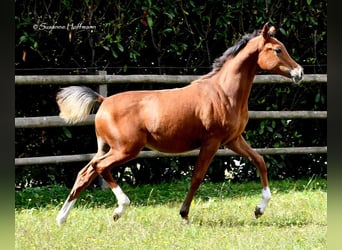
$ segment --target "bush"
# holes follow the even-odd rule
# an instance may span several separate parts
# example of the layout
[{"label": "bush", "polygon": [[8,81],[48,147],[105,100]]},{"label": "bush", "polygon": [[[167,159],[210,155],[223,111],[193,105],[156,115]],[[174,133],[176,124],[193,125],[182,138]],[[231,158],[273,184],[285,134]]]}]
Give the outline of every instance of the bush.
[{"label": "bush", "polygon": [[[74,4],[67,0],[58,2],[16,2],[15,20],[16,24],[16,74],[94,74],[99,70],[106,69],[108,74],[204,74],[208,72],[214,59],[219,56],[243,34],[262,27],[266,21],[270,21],[280,28],[277,36],[286,45],[292,57],[303,65],[306,73],[326,73],[326,51],[327,1],[237,1],[233,2],[209,0],[205,1],[160,1],[156,2],[136,0],[127,2],[84,1]],[[96,141],[93,126],[77,127],[30,129],[16,129],[16,157],[91,153],[96,151]],[[250,120],[244,135],[248,142],[254,147],[326,146],[326,120]],[[278,85],[258,85],[253,87],[249,102],[249,110],[326,110],[326,85],[316,84],[298,86]],[[156,183],[190,177],[195,158],[137,159],[113,171],[117,178],[124,180],[133,185],[144,183]],[[287,155],[285,156],[265,156],[271,178],[297,178],[308,175],[326,176],[327,155]],[[23,86],[16,86],[16,117],[52,115],[58,115],[58,108],[55,101],[55,95],[60,86]],[[16,186],[20,187],[37,186],[59,183],[71,186],[78,171],[86,163],[78,163],[21,168],[16,168]],[[255,167],[239,157],[215,158],[209,170],[206,178],[216,182],[229,178],[239,182],[257,178]],[[34,29],[35,25],[66,25],[80,23],[97,28],[89,30],[45,29]],[[109,88],[109,95],[129,89],[137,89],[136,85],[121,84]],[[147,84],[140,89],[154,89],[164,87]]]}]

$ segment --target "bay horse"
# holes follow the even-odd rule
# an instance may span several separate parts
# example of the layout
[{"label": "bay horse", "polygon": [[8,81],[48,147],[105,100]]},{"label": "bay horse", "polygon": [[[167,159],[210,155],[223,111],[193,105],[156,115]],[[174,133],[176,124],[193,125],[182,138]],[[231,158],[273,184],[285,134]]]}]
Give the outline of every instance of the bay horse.
[{"label": "bay horse", "polygon": [[66,221],[68,214],[82,191],[99,175],[105,180],[117,199],[118,207],[114,209],[113,219],[117,220],[123,214],[130,203],[129,199],[111,175],[111,169],[135,158],[144,147],[168,153],[180,153],[200,148],[199,153],[192,175],[190,188],[180,209],[180,214],[185,223],[189,222],[189,208],[195,194],[204,178],[210,163],[218,149],[223,146],[252,161],[258,170],[260,175],[262,187],[262,197],[261,204],[257,205],[254,213],[256,218],[260,217],[264,212],[271,197],[268,181],[266,167],[263,157],[250,147],[242,136],[248,120],[248,100],[255,75],[262,70],[285,76],[292,79],[294,83],[299,83],[303,77],[303,68],[292,59],[283,44],[274,37],[275,27],[266,23],[261,30],[244,36],[234,45],[226,50],[223,55],[214,61],[212,71],[184,87],[172,89],[143,91],[129,91],[106,97],[100,95],[89,88],[81,86],[72,86],[61,89],[55,97],[60,110],[60,116],[67,122],[72,124],[82,120],[89,114],[96,103],[100,103],[95,119],[95,130],[97,139],[98,151],[89,163],[79,171],[73,187],[57,217],[57,223],[62,224]]}]

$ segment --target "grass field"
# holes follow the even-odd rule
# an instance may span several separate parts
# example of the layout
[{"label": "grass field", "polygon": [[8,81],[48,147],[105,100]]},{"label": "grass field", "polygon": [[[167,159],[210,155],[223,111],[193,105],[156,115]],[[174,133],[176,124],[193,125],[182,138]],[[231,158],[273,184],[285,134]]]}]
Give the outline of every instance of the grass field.
[{"label": "grass field", "polygon": [[190,213],[190,225],[184,227],[178,213],[189,184],[184,182],[151,186],[147,185],[137,187],[121,186],[132,202],[126,213],[117,222],[113,222],[111,215],[116,203],[115,199],[110,190],[86,190],[72,211],[66,224],[60,228],[55,222],[55,218],[69,190],[59,186],[23,190],[16,193],[15,249],[201,249],[327,249],[327,181],[323,179],[307,179],[309,180],[271,182],[271,189],[273,196],[264,215],[258,219],[253,218],[255,205],[259,203],[261,194],[260,183],[253,182],[240,184],[224,183],[203,183],[194,199]]}]

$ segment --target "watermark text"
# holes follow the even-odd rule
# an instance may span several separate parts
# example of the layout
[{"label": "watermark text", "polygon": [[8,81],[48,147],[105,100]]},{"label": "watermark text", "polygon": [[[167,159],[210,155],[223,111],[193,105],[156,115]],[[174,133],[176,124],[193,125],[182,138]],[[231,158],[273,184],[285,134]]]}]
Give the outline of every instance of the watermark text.
[{"label": "watermark text", "polygon": [[41,31],[61,30],[65,30],[69,31],[74,30],[96,30],[96,25],[84,25],[81,22],[77,24],[71,23],[66,24],[68,25],[60,25],[56,24],[50,25],[46,23],[34,24],[33,27],[34,30]]}]

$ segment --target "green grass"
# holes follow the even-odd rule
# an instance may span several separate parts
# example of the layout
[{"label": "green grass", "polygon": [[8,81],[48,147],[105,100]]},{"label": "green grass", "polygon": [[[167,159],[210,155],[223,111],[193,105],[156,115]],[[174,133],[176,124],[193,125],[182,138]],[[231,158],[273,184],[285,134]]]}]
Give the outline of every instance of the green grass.
[{"label": "green grass", "polygon": [[16,249],[209,249],[327,249],[327,181],[322,179],[272,182],[271,189],[273,196],[264,215],[258,220],[254,218],[254,208],[260,201],[261,192],[259,183],[250,182],[241,184],[221,183],[203,183],[194,199],[190,212],[190,226],[184,226],[178,213],[189,184],[185,182],[152,186],[148,185],[137,187],[121,186],[133,203],[121,219],[116,222],[112,221],[112,211],[116,204],[115,198],[110,190],[105,191],[97,190],[86,190],[71,212],[66,224],[61,227],[57,226],[55,218],[69,190],[62,187],[52,187],[36,189],[30,189],[16,193],[15,229]]}]

